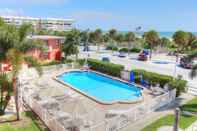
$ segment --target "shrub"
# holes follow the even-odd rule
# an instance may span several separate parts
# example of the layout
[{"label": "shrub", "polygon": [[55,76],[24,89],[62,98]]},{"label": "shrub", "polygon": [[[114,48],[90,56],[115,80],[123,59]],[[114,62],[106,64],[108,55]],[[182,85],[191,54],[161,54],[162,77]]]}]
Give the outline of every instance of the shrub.
[{"label": "shrub", "polygon": [[118,49],[118,47],[114,45],[108,45],[106,48],[106,50],[110,50],[117,51]]},{"label": "shrub", "polygon": [[123,52],[128,53],[129,51],[129,49],[127,48],[123,48],[119,49],[119,52]]},{"label": "shrub", "polygon": [[121,71],[124,70],[124,66],[120,65],[107,62],[99,61],[101,60],[92,59],[88,59],[88,64],[89,64],[91,69],[104,73],[110,75],[117,77],[120,77]]},{"label": "shrub", "polygon": [[40,64],[43,66],[48,66],[60,64],[62,63],[59,61],[49,61],[51,62],[45,62]]},{"label": "shrub", "polygon": [[138,84],[140,82],[139,75],[141,74],[143,78],[143,79],[148,80],[152,85],[153,83],[153,85],[158,83],[162,86],[160,87],[164,87],[165,84],[169,84],[169,86],[173,89],[175,89],[176,87],[177,92],[177,96],[179,96],[181,92],[185,91],[185,86],[186,88],[187,81],[183,80],[180,78],[174,79],[174,81],[172,76],[164,75],[156,73],[150,72],[144,70],[138,69],[134,70],[133,71],[135,75],[135,80]]},{"label": "shrub", "polygon": [[170,88],[171,86],[172,88],[177,90],[176,94],[178,97],[181,93],[182,92],[186,91],[185,90],[186,84],[187,86],[187,81],[183,80],[179,77],[179,78],[172,80],[169,84]]},{"label": "shrub", "polygon": [[134,53],[138,53],[142,50],[138,48],[133,48],[129,50],[131,51],[129,52]]}]

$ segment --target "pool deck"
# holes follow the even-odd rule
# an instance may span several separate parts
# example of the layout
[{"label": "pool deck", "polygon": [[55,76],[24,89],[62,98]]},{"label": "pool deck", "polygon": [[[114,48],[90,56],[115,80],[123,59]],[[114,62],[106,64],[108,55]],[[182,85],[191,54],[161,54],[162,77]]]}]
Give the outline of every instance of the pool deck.
[{"label": "pool deck", "polygon": [[63,112],[60,114],[68,114],[68,116],[73,116],[77,115],[85,118],[83,119],[92,125],[96,125],[99,123],[101,123],[107,119],[105,115],[109,113],[109,111],[118,111],[116,112],[122,111],[129,110],[138,106],[145,101],[148,102],[154,99],[157,96],[153,96],[149,90],[145,89],[143,91],[144,101],[138,103],[128,104],[122,104],[118,103],[107,105],[99,103],[90,99],[82,94],[75,91],[69,87],[60,83],[55,80],[54,81],[54,76],[56,76],[69,70],[71,69],[63,68],[59,68],[58,70],[54,70],[49,72],[44,72],[44,74],[39,78],[34,79],[30,81],[29,80],[29,85],[33,86],[34,94],[35,98],[39,101],[47,102],[49,104],[44,104],[44,107],[48,107],[47,108],[52,115],[57,115],[56,110],[58,110],[58,112]]}]

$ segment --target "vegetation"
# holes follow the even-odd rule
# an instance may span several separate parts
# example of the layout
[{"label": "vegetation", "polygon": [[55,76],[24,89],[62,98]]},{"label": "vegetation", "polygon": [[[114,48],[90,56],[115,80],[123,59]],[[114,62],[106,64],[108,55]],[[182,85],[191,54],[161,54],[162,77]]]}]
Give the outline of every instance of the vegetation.
[{"label": "vegetation", "polygon": [[[162,126],[172,126],[174,123],[174,119],[175,121],[174,115],[169,115],[165,116],[157,120],[151,124],[147,126],[143,129],[140,131],[158,131],[156,130]],[[188,128],[191,124],[197,120],[197,116],[193,116],[181,114],[179,125],[180,128],[184,129]],[[180,109],[186,111],[197,112],[197,98],[195,98],[193,99],[179,108],[182,108]]]},{"label": "vegetation", "polygon": [[152,30],[148,32],[146,32],[144,33],[144,37],[146,44],[147,42],[150,47],[150,56],[149,54],[151,60],[152,55],[152,50],[158,45],[160,40],[159,35],[156,31]]},{"label": "vegetation", "polygon": [[108,74],[109,75],[115,76],[116,77],[120,77],[120,75],[121,71],[125,68],[121,65],[115,64],[107,62],[100,61],[95,59],[88,59],[88,63],[91,69],[104,73]]},{"label": "vegetation", "polygon": [[5,112],[6,106],[7,108],[8,103],[10,100],[11,93],[12,89],[12,84],[8,77],[8,75],[4,73],[0,73],[0,116],[4,114]]},{"label": "vegetation", "polygon": [[[40,75],[41,73],[41,68],[38,66],[40,66],[38,62],[36,62],[36,59],[31,59],[25,55],[26,51],[33,48],[39,48],[39,50],[41,46],[37,44],[32,40],[26,39],[28,34],[32,33],[32,29],[30,25],[26,24],[22,25],[21,27],[17,28],[13,25],[0,24],[2,25],[0,28],[0,46],[1,56],[0,61],[9,61],[12,67],[12,81],[13,93],[15,97],[15,102],[17,114],[17,120],[19,120],[19,116],[18,97],[18,89],[17,85],[16,87],[18,74],[21,68],[23,63],[27,63],[27,64],[35,67],[39,73]],[[5,83],[2,83],[1,86],[3,87]]]},{"label": "vegetation", "polygon": [[21,121],[15,122],[16,121],[6,123],[4,124],[0,124],[0,131],[50,131],[46,128],[40,128],[42,127],[38,124],[40,123],[38,119],[33,112],[27,111],[29,112],[23,112],[21,116],[22,116],[23,119]]},{"label": "vegetation", "polygon": [[183,104],[185,105],[181,106],[181,110],[185,111],[194,112],[192,113],[197,113],[197,97],[195,97],[195,98],[188,102],[186,103],[188,104]]},{"label": "vegetation", "polygon": [[135,75],[135,80],[138,84],[140,81],[140,77],[138,76],[142,75],[143,77],[143,79],[147,80],[149,82],[154,85],[158,83],[159,83],[161,87],[164,87],[165,84],[169,84],[169,86],[173,89],[175,88],[177,91],[177,96],[180,95],[181,92],[185,91],[186,86],[187,82],[186,81],[179,78],[175,79],[172,78],[174,77],[169,76],[156,73],[150,72],[144,70],[138,69],[134,70],[133,71]]},{"label": "vegetation", "polygon": [[79,51],[78,48],[78,47],[80,43],[80,33],[79,31],[74,29],[75,30],[73,30],[66,35],[66,37],[65,41],[63,45],[62,51],[64,52],[65,59],[67,59],[67,57],[74,54],[76,55],[76,60],[78,56]]},{"label": "vegetation", "polygon": [[[140,131],[158,131],[156,130],[162,126],[173,126],[174,122],[174,115],[168,115],[166,116],[161,118],[151,124]],[[181,115],[179,125],[180,128],[185,129],[191,125],[191,124],[197,120],[197,117],[193,116],[191,116]]]}]

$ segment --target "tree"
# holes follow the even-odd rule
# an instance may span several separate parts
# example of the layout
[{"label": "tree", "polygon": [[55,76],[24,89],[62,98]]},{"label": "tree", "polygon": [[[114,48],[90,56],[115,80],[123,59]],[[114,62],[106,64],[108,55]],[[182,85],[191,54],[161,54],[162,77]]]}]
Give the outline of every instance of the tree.
[{"label": "tree", "polygon": [[94,32],[94,39],[97,46],[97,52],[101,51],[100,50],[100,46],[103,41],[102,30],[100,29],[96,29]]},{"label": "tree", "polygon": [[27,61],[25,54],[28,49],[34,47],[36,48],[38,46],[31,40],[27,39],[27,35],[29,35],[32,31],[29,25],[24,24],[19,28],[14,27],[16,26],[11,25],[7,25],[1,29],[3,29],[3,36],[0,36],[1,48],[2,51],[3,49],[3,55],[2,59],[7,60],[8,60],[12,67],[12,85],[15,98],[16,109],[17,113],[17,120],[21,119],[20,118],[19,114],[18,95],[18,86],[16,85],[17,81],[18,74],[21,68],[23,63],[26,63],[32,66],[36,67],[37,71],[40,72],[39,74],[41,74],[41,70],[40,66],[36,59],[31,58],[33,59],[31,61]]},{"label": "tree", "polygon": [[160,40],[160,43],[161,47],[165,47],[171,44],[171,42],[168,38],[164,37],[163,36]]},{"label": "tree", "polygon": [[87,30],[80,33],[81,42],[82,42],[84,47],[84,51],[89,51],[89,39],[90,35],[89,30]]},{"label": "tree", "polygon": [[152,55],[152,51],[154,48],[155,47],[158,45],[160,37],[159,39],[159,35],[156,31],[152,30],[148,32],[145,32],[144,34],[144,38],[146,43],[148,43],[150,47],[150,56],[149,56],[151,60]]},{"label": "tree", "polygon": [[129,33],[126,33],[125,38],[126,42],[127,40],[128,46],[129,51],[131,48],[131,43],[135,41],[136,39],[135,33],[131,32],[127,32]]},{"label": "tree", "polygon": [[3,115],[5,112],[5,110],[10,100],[11,92],[11,87],[12,89],[11,83],[8,78],[7,74],[5,73],[0,73],[0,115]]},{"label": "tree", "polygon": [[118,33],[116,36],[115,40],[120,44],[124,41],[124,35],[122,33]]},{"label": "tree", "polygon": [[[192,68],[191,72],[190,73],[190,77],[193,78],[197,76],[197,64],[195,64]],[[197,57],[197,50],[195,50],[191,52],[188,56],[189,61],[191,61],[195,58]]]},{"label": "tree", "polygon": [[117,30],[115,29],[111,29],[111,31],[110,29],[108,33],[110,38],[112,41],[115,41],[117,34]]},{"label": "tree", "polygon": [[196,50],[197,48],[197,40],[194,40],[191,44],[191,50]]},{"label": "tree", "polygon": [[192,47],[193,41],[197,40],[196,36],[192,33],[190,32],[188,32],[189,37],[188,40],[188,44],[187,48],[188,50],[192,49]]},{"label": "tree", "polygon": [[64,52],[65,58],[66,60],[68,56],[74,54],[76,55],[76,59],[77,59],[79,51],[78,50],[78,46],[80,43],[80,32],[78,30],[74,29],[71,31],[66,35],[65,42],[64,42],[62,51]]},{"label": "tree", "polygon": [[178,48],[177,49],[178,54],[179,53],[184,50],[187,46],[189,41],[189,34],[186,32],[182,31],[178,31],[176,32],[175,32],[173,36],[173,40],[177,46]]}]

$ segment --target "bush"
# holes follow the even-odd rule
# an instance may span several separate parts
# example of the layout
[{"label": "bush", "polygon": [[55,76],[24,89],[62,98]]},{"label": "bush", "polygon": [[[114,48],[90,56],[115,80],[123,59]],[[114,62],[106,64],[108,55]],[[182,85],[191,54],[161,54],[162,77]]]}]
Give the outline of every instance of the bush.
[{"label": "bush", "polygon": [[60,64],[62,63],[59,61],[49,61],[51,62],[45,62],[40,64],[43,66],[48,66]]},{"label": "bush", "polygon": [[179,77],[179,78],[172,80],[169,84],[170,88],[171,86],[172,88],[177,90],[176,94],[178,97],[181,93],[182,92],[186,91],[185,90],[186,84],[187,86],[187,81],[183,80]]},{"label": "bush", "polygon": [[138,53],[142,50],[138,48],[133,48],[129,50],[131,51],[129,52],[134,53]]},{"label": "bush", "polygon": [[88,64],[89,64],[91,69],[104,73],[110,75],[117,77],[120,77],[122,69],[123,70],[124,70],[124,66],[120,65],[107,62],[99,61],[101,60],[92,59],[88,59]]},{"label": "bush", "polygon": [[106,50],[109,50],[118,51],[118,47],[117,47],[114,45],[108,45],[106,48]]},{"label": "bush", "polygon": [[133,70],[133,71],[135,75],[135,80],[138,84],[140,82],[139,75],[141,74],[143,78],[143,79],[147,80],[152,84],[154,85],[155,84],[159,83],[161,87],[164,87],[165,84],[169,84],[169,86],[173,89],[175,89],[176,87],[177,92],[177,96],[179,96],[181,92],[185,91],[185,86],[186,88],[187,81],[180,79],[182,78],[179,78],[175,79],[174,81],[172,76],[164,75],[156,73],[150,72],[144,70],[136,69],[137,70]]},{"label": "bush", "polygon": [[128,53],[129,51],[129,49],[127,48],[123,48],[119,49],[119,52],[123,52]]}]

